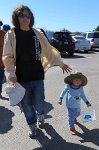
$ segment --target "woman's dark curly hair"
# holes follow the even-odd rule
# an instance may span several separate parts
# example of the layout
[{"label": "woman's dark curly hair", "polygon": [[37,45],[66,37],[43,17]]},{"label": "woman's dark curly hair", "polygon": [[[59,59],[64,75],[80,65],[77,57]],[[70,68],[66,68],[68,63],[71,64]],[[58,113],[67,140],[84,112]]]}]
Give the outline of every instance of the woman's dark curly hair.
[{"label": "woman's dark curly hair", "polygon": [[16,28],[20,28],[20,26],[18,18],[19,14],[20,14],[25,10],[27,10],[30,16],[30,22],[29,26],[31,29],[34,24],[34,17],[32,12],[28,6],[21,5],[15,9],[12,14],[12,23]]}]

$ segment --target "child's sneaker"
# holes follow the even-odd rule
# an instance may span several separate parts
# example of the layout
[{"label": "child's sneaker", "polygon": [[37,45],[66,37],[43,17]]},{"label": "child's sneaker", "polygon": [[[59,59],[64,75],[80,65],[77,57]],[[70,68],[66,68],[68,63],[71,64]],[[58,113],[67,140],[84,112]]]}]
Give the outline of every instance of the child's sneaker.
[{"label": "child's sneaker", "polygon": [[33,125],[29,125],[30,131],[28,132],[28,136],[31,138],[36,136],[37,134],[37,128],[36,124],[31,124]]},{"label": "child's sneaker", "polygon": [[71,134],[74,135],[78,132],[74,129],[76,128],[71,128],[70,131]]}]

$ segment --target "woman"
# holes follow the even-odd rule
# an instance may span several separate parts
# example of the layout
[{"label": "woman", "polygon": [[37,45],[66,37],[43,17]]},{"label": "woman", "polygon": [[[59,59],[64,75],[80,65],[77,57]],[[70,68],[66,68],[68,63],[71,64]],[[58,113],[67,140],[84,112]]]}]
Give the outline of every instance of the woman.
[{"label": "woman", "polygon": [[8,32],[5,37],[4,47],[3,52],[3,60],[6,70],[6,76],[8,81],[13,82],[13,83],[18,82],[26,89],[26,93],[22,101],[21,102],[21,106],[23,111],[26,118],[27,124],[29,125],[30,129],[29,135],[30,137],[36,135],[37,124],[37,120],[39,120],[39,122],[44,123],[44,98],[45,100],[44,93],[44,71],[45,71],[50,67],[56,65],[60,66],[62,68],[63,72],[66,71],[67,73],[71,71],[71,69],[68,65],[64,64],[59,53],[55,48],[50,45],[43,33],[42,33],[36,29],[32,28],[34,24],[34,18],[33,14],[30,9],[26,6],[23,5],[18,7],[13,11],[12,18],[12,22],[15,27]]},{"label": "woman", "polygon": [[[4,66],[2,60],[2,56],[3,48],[4,38],[5,32],[2,30],[0,30],[0,98],[2,98],[2,93],[1,95],[2,91],[2,87],[4,76]],[[2,22],[0,22],[0,25],[2,25]]]},{"label": "woman", "polygon": [[[2,86],[5,81],[4,70],[4,65],[2,61],[3,45],[4,43],[4,37],[7,31],[10,30],[10,26],[8,25],[7,24],[5,25],[4,26],[1,20],[0,22],[0,27],[3,25],[3,29],[1,30],[0,31],[0,97],[1,99],[5,99],[7,98],[3,97],[1,93],[2,93]],[[7,27],[9,26],[9,28]],[[5,29],[6,27],[6,31]]]}]

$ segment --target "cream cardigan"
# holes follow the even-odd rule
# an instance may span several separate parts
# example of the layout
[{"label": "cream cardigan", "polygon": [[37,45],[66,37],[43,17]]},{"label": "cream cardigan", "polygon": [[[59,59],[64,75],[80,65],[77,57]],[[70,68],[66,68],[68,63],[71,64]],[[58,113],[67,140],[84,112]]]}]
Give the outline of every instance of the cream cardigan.
[{"label": "cream cardigan", "polygon": [[[10,30],[6,33],[4,40],[3,52],[3,56],[2,59],[5,67],[5,71],[6,79],[8,80],[13,77],[16,77],[15,73],[16,55],[16,39],[14,29]],[[40,42],[41,46],[41,59],[44,70],[45,71],[50,67],[55,66],[53,65],[57,65],[61,67],[62,68],[64,64],[61,58],[61,56],[58,50],[54,48],[54,47],[50,45],[48,41],[42,32],[38,31],[38,30],[33,28],[34,31],[36,35]]]}]

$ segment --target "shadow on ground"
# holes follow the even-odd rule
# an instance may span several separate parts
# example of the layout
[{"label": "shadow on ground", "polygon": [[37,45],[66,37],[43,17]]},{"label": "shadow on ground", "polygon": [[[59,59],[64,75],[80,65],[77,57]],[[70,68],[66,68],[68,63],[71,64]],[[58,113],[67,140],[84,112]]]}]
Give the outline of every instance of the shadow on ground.
[{"label": "shadow on ground", "polygon": [[[96,50],[94,49],[87,52],[88,53],[81,51],[76,51],[73,56],[69,56],[67,53],[61,54],[61,56],[62,58],[71,59],[84,58],[86,58],[86,53],[87,55],[90,54],[98,54],[95,52],[99,52],[99,50]],[[80,56],[77,54],[82,54]],[[84,54],[84,55],[83,56],[83,54]]]},{"label": "shadow on ground", "polygon": [[63,58],[70,59],[82,58],[85,58],[85,56],[80,56],[76,54],[78,53],[76,53],[72,56],[68,56],[68,54],[61,54],[62,59]]},{"label": "shadow on ground", "polygon": [[83,131],[82,135],[81,133],[77,133],[78,136],[82,138],[83,139],[79,141],[82,143],[87,142],[90,142],[98,146],[99,146],[99,129],[94,129],[90,130],[81,124],[79,122],[78,125],[82,130]]},{"label": "shadow on ground", "polygon": [[35,150],[91,150],[89,149],[93,150],[97,150],[95,149],[81,145],[72,143],[66,142],[67,141],[63,139],[55,130],[50,124],[46,123],[43,128],[47,134],[45,135],[42,130],[39,130],[38,132],[38,136],[36,138],[37,142],[39,143],[40,147],[38,148],[32,149]]},{"label": "shadow on ground", "polygon": [[45,101],[45,117],[46,119],[51,118],[52,118],[52,116],[47,114],[54,108],[52,104],[48,102]]},{"label": "shadow on ground", "polygon": [[10,110],[2,106],[0,106],[0,134],[2,134],[6,133],[13,128],[12,123],[12,118],[14,115],[14,113]]}]

